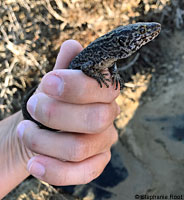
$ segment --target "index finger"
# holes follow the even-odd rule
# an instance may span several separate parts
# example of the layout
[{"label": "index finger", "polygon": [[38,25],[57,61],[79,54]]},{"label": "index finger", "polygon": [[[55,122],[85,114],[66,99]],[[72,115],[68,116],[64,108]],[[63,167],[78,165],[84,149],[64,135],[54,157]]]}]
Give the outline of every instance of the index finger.
[{"label": "index finger", "polygon": [[64,70],[55,70],[50,72],[44,76],[40,84],[40,87],[43,92],[49,96],[50,96],[57,100],[68,103],[80,104],[97,103],[111,103],[119,94],[120,93],[119,89],[115,90],[113,85],[109,84],[109,88],[107,88],[104,84],[102,89],[96,80],[85,75],[82,71],[78,70],[62,69]]}]

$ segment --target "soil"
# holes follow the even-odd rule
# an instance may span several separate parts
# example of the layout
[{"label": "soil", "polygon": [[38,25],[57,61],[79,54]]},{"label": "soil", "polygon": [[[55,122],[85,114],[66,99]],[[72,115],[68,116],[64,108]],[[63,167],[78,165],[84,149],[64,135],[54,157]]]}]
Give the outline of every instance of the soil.
[{"label": "soil", "polygon": [[[169,200],[170,195],[176,199],[184,199],[184,102],[184,92],[183,88],[184,82],[184,31],[179,29],[181,25],[177,20],[173,19],[174,13],[174,9],[178,6],[170,7],[162,10],[161,14],[157,14],[150,12],[141,14],[139,19],[143,17],[163,20],[163,30],[159,38],[152,43],[141,50],[139,58],[134,64],[129,78],[125,84],[125,88],[117,99],[117,101],[121,108],[121,113],[116,120],[115,124],[119,133],[119,142],[113,147],[112,160],[113,169],[118,170],[118,177],[112,175],[112,171],[108,173],[113,177],[109,182],[117,178],[116,182],[112,184],[102,184],[95,182],[88,186],[82,186],[76,189],[74,193],[64,188],[56,188],[33,178],[29,178],[22,183],[4,199],[15,199],[19,200],[26,199],[104,199],[131,200],[135,199],[135,195],[144,195],[151,196],[155,195],[161,199],[161,195],[166,195]],[[7,116],[8,111],[11,112],[11,107],[7,108],[1,106],[1,118]],[[85,23],[82,21],[85,30],[91,37],[91,41],[95,37],[97,32],[85,28]],[[65,35],[61,35],[52,43],[56,44],[68,37]],[[141,2],[144,2],[144,6],[147,5],[144,9],[148,9],[149,3],[146,4],[147,1],[140,1],[138,8],[142,11]],[[38,79],[30,82],[37,82],[43,73],[39,72]],[[70,28],[65,31],[70,36],[72,36]],[[172,11],[172,20],[166,15]],[[131,9],[128,11],[130,19],[132,15]],[[103,190],[102,194],[98,193],[97,189]],[[98,14],[94,16],[96,19],[99,13],[95,11],[93,12]],[[100,27],[99,23],[95,29],[96,30]],[[137,11],[133,9],[135,17]],[[100,33],[107,30],[101,29]],[[135,7],[137,6],[131,3],[131,6]],[[89,8],[84,6],[84,10]],[[80,37],[84,37],[83,32]],[[75,31],[75,22],[73,25]],[[7,102],[7,98],[3,101]],[[16,112],[17,108],[12,112]],[[85,194],[81,192],[85,190]]]},{"label": "soil", "polygon": [[[120,131],[120,140],[123,147],[123,153],[122,157],[129,171],[132,176],[128,177],[121,185],[121,195],[126,195],[129,199],[133,199],[133,195],[137,194],[158,195],[164,195],[169,197],[171,194],[178,198],[184,195],[184,172],[183,174],[184,166],[184,103],[184,94],[183,90],[184,80],[184,42],[183,40],[184,32],[176,31],[173,36],[162,41],[161,42],[161,46],[164,52],[165,62],[161,64],[161,69],[163,68],[168,72],[158,75],[147,84],[147,88],[142,97],[139,99],[140,94],[132,94],[129,96],[138,96],[134,98],[135,102],[131,103],[126,103],[126,106],[129,107],[127,116],[129,117],[128,123],[124,129]],[[141,168],[133,166],[134,164],[142,166]],[[145,90],[140,88],[141,92]],[[131,154],[131,156],[127,156],[127,154]],[[143,173],[143,177],[139,175]],[[153,88],[153,82],[155,83]]]}]

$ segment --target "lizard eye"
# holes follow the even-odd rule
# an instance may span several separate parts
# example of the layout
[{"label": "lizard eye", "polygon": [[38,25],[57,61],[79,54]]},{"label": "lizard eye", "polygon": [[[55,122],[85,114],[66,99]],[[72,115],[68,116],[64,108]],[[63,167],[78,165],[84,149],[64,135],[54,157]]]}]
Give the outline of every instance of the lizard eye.
[{"label": "lizard eye", "polygon": [[142,34],[146,33],[146,27],[142,26],[142,28],[141,26],[139,30],[140,34]]},{"label": "lizard eye", "polygon": [[119,38],[119,42],[121,46],[125,45],[126,41],[126,37],[123,37],[123,36]]}]

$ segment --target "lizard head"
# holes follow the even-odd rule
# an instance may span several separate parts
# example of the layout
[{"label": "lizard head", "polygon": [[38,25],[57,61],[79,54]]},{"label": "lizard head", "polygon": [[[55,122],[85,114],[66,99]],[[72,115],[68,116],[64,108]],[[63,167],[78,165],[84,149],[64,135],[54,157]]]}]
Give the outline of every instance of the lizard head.
[{"label": "lizard head", "polygon": [[161,25],[159,23],[153,22],[141,22],[133,24],[132,24],[125,26],[121,26],[116,29],[116,34],[115,34],[120,50],[127,53],[127,57],[136,51],[142,46],[154,39],[159,34],[161,29]]}]

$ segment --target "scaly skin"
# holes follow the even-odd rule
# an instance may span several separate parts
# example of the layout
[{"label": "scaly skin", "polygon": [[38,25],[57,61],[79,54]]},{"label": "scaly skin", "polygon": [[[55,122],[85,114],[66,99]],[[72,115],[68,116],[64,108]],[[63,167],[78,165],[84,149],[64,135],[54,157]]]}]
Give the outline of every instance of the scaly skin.
[{"label": "scaly skin", "polygon": [[132,24],[125,26],[121,26],[102,36],[97,39],[90,44],[73,59],[69,66],[69,69],[79,69],[83,71],[86,75],[91,77],[97,80],[101,87],[103,82],[108,88],[109,86],[107,82],[111,81],[105,76],[109,75],[103,71],[108,68],[112,78],[112,82],[116,84],[116,90],[118,87],[118,82],[120,85],[120,89],[122,89],[123,85],[122,79],[118,73],[118,70],[116,65],[116,61],[120,59],[127,58],[139,49],[144,45],[154,39],[159,33],[161,29],[161,24],[154,22],[141,22]]}]

